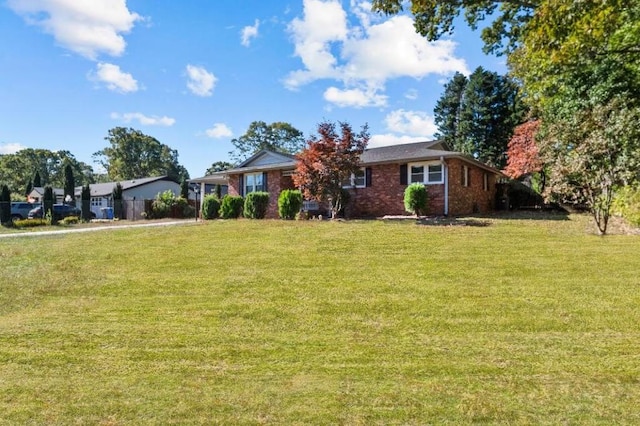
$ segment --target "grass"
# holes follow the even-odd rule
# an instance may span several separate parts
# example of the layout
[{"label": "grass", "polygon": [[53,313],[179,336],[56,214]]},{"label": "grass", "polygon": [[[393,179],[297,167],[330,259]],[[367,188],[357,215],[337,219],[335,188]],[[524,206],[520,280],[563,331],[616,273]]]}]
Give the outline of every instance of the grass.
[{"label": "grass", "polygon": [[0,424],[474,424],[639,424],[640,387],[640,267],[637,259],[640,237],[619,235],[602,238],[587,233],[589,218],[571,215],[568,220],[530,220],[486,219],[481,226],[442,226],[376,221],[351,222],[215,221],[193,226],[112,230],[105,232],[0,240]]}]

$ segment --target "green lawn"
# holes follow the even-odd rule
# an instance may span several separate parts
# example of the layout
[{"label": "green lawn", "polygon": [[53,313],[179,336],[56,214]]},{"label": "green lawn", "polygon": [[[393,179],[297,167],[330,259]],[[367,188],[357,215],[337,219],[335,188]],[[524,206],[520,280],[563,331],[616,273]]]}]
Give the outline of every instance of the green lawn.
[{"label": "green lawn", "polygon": [[218,221],[176,227],[129,229],[53,236],[0,239],[0,424],[407,424],[640,424],[640,236],[594,236],[588,217],[571,216],[566,220],[489,220],[462,226],[426,226],[408,222],[357,221],[351,222]]}]

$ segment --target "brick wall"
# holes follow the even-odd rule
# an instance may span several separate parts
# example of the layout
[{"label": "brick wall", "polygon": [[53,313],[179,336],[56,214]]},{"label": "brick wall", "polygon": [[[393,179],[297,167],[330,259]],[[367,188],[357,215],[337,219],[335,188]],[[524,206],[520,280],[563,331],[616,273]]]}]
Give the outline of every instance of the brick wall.
[{"label": "brick wall", "polygon": [[[404,208],[404,191],[408,185],[400,183],[400,163],[371,166],[371,185],[365,188],[355,188],[350,190],[351,194],[350,207],[347,212],[351,217],[378,217],[386,215],[403,215],[408,214]],[[427,185],[429,197],[428,215],[442,215],[444,211],[444,184]]]},{"label": "brick wall", "polygon": [[[449,170],[449,211],[451,215],[462,215],[476,213],[486,213],[492,211],[494,207],[495,194],[496,188],[496,176],[472,164],[464,162],[458,159],[452,159],[447,162]],[[468,187],[463,186],[463,165],[468,167],[469,174]],[[483,180],[486,173],[488,180],[488,190],[484,191]]]},{"label": "brick wall", "polygon": [[[267,191],[270,195],[269,200],[269,204],[266,216],[268,218],[279,218],[277,203],[280,192],[285,189],[295,189],[291,176],[283,176],[281,170],[267,171]],[[239,185],[240,179],[240,175],[230,175],[228,182],[228,193],[235,196],[239,195],[241,191]]]},{"label": "brick wall", "polygon": [[[350,189],[351,201],[347,214],[353,217],[378,217],[386,215],[401,215],[408,214],[404,208],[404,192],[407,186],[400,183],[400,163],[371,166],[372,179],[370,187]],[[488,191],[483,190],[483,175],[487,172],[476,166],[457,159],[451,159],[447,161],[449,181],[449,215],[456,215],[470,214],[475,212],[484,213],[493,210],[495,195],[495,175],[488,173]],[[427,215],[443,215],[445,208],[445,191],[444,184],[426,185],[429,197]],[[468,166],[470,178],[468,187],[464,187],[461,180],[463,164]]]}]

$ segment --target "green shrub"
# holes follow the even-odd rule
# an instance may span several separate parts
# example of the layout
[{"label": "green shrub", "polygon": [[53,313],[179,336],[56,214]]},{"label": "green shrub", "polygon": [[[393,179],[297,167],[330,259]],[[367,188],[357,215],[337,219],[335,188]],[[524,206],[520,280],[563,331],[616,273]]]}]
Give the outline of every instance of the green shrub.
[{"label": "green shrub", "polygon": [[14,221],[14,227],[19,228],[26,228],[43,226],[47,226],[50,224],[48,220],[44,219],[24,219],[22,220],[18,220]]},{"label": "green shrub", "polygon": [[244,206],[243,213],[246,218],[255,219],[263,219],[266,215],[269,203],[269,192],[259,192],[252,192],[247,195],[244,202]]},{"label": "green shrub", "polygon": [[75,216],[68,216],[64,218],[63,218],[61,222],[64,225],[76,224],[80,221],[79,217]]},{"label": "green shrub", "polygon": [[220,201],[216,195],[206,195],[202,202],[202,217],[207,220],[216,219],[219,215],[220,205],[221,205]]},{"label": "green shrub", "polygon": [[404,202],[405,210],[415,214],[418,216],[425,214],[426,212],[428,201],[428,194],[425,185],[420,183],[412,183],[405,189],[404,196]]},{"label": "green shrub", "polygon": [[238,218],[242,215],[242,211],[244,203],[243,197],[239,196],[232,196],[227,194],[223,198],[221,202],[220,212],[220,216],[224,219],[231,219]]},{"label": "green shrub", "polygon": [[614,213],[623,217],[632,225],[640,227],[640,186],[633,187],[631,186],[625,186],[617,191],[613,201],[612,210]]},{"label": "green shrub", "polygon": [[170,217],[173,218],[187,218],[196,216],[194,207],[190,206],[187,200],[180,197],[176,197],[174,193],[171,190],[167,190],[158,194],[152,204],[150,213],[147,217],[157,219]]},{"label": "green shrub", "polygon": [[278,211],[280,218],[290,220],[294,219],[301,209],[303,205],[303,199],[301,191],[297,190],[292,190],[288,189],[282,191],[279,196],[278,201]]}]

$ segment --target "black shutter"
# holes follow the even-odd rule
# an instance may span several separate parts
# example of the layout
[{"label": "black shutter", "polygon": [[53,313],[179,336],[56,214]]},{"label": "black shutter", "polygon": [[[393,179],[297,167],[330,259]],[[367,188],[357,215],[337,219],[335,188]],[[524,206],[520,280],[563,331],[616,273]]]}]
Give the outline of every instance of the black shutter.
[{"label": "black shutter", "polygon": [[268,182],[267,177],[268,173],[267,172],[263,172],[263,190],[264,192],[268,192]]},{"label": "black shutter", "polygon": [[400,165],[400,184],[403,185],[407,185],[408,181],[408,168],[407,164],[404,164]]},{"label": "black shutter", "polygon": [[241,174],[239,176],[239,184],[238,193],[240,196],[244,196],[244,176],[245,175]]},{"label": "black shutter", "polygon": [[367,167],[366,169],[365,167],[365,185],[366,187],[370,187],[372,183],[372,171],[371,167]]}]

